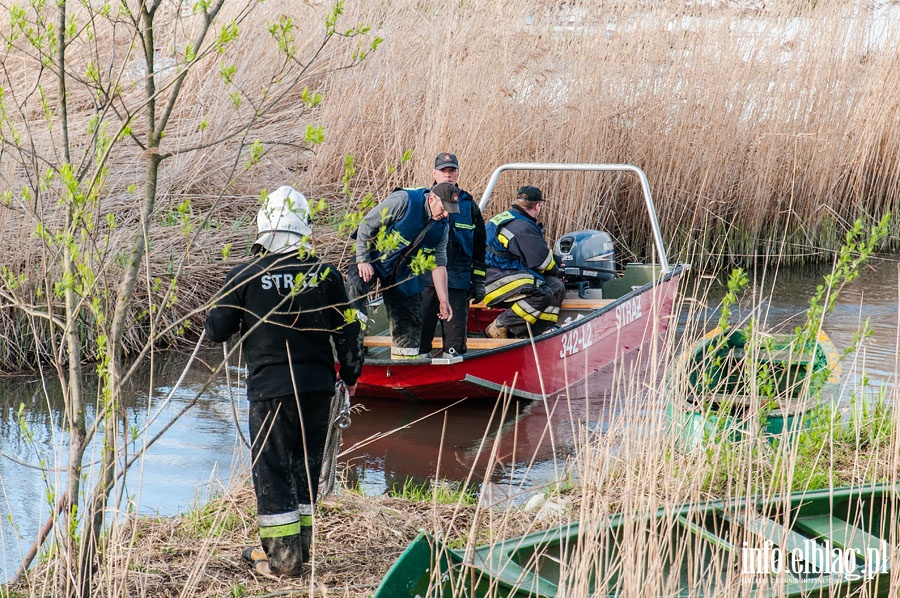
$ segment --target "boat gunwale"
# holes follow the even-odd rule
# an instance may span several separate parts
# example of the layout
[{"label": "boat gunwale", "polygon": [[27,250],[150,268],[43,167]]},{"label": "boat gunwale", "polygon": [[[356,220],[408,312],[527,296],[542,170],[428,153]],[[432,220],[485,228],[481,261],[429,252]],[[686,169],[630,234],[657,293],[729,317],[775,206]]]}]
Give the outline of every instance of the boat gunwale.
[{"label": "boat gunwale", "polygon": [[[665,386],[676,386],[681,377],[688,377],[690,368],[700,371],[702,357],[697,357],[720,338],[724,331],[722,327],[716,326],[688,346],[672,363],[665,375]],[[691,383],[687,382],[687,393],[676,392],[670,402],[694,413],[718,410],[717,404],[721,403],[709,399],[720,396],[725,397],[734,408],[749,408],[754,406],[738,399],[741,395],[748,394],[740,391],[719,393],[695,389]],[[836,389],[839,383],[842,369],[839,355],[833,341],[825,331],[820,329],[815,338],[816,349],[822,351],[824,362],[823,368],[828,370],[829,376],[818,391],[819,396],[826,395]],[[789,410],[782,406],[775,407],[769,414],[778,417],[789,417],[807,410],[820,402],[815,400],[815,396],[811,395],[796,400],[796,405],[791,405]],[[774,333],[772,337],[792,337],[790,333]],[[743,331],[734,331],[744,337]]]}]

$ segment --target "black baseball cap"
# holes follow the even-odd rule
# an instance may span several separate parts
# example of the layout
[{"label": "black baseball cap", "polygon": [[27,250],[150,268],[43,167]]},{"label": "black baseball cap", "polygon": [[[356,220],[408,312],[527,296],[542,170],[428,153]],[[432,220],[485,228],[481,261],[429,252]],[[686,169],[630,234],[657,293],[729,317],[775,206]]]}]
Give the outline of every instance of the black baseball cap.
[{"label": "black baseball cap", "polygon": [[522,186],[517,192],[516,198],[520,200],[524,200],[536,202],[544,201],[541,190],[539,188],[532,186]]},{"label": "black baseball cap", "polygon": [[436,170],[441,170],[448,167],[459,168],[457,157],[453,154],[444,152],[437,155],[434,162]]},{"label": "black baseball cap", "polygon": [[449,213],[459,213],[459,205],[458,188],[452,183],[445,182],[436,185],[429,191],[440,199],[445,210]]}]

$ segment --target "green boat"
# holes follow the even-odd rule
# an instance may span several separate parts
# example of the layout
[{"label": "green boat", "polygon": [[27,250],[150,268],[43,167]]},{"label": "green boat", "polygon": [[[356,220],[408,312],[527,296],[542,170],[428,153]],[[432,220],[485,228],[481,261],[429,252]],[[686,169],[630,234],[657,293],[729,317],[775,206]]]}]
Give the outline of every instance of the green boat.
[{"label": "green boat", "polygon": [[644,517],[612,515],[591,526],[569,525],[470,549],[449,549],[439,540],[425,533],[417,537],[390,568],[375,594],[375,598],[444,598],[594,596],[780,596],[789,597],[890,596],[891,547],[900,526],[900,484],[820,490],[769,498],[681,505]]},{"label": "green boat", "polygon": [[743,333],[737,329],[726,334],[717,327],[683,352],[667,370],[664,380],[669,425],[679,448],[686,451],[725,438],[738,442],[749,435],[762,434],[772,441],[795,433],[808,425],[807,413],[814,407],[837,396],[841,367],[838,353],[827,335],[820,331],[814,342],[798,348],[789,335],[766,336],[757,332],[759,341],[752,347]]}]

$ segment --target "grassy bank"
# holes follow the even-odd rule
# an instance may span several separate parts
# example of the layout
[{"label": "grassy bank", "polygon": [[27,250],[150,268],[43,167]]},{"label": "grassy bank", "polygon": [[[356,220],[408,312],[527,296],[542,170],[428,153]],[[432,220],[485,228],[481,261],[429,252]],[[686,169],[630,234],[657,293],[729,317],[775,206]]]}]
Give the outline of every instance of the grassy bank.
[{"label": "grassy bank", "polygon": [[[437,520],[450,527],[467,528],[474,510],[387,497],[365,497],[346,491],[323,500],[319,506],[316,521],[315,558],[303,578],[276,580],[257,574],[241,559],[240,552],[245,547],[258,544],[254,494],[245,476],[244,482],[205,502],[192,511],[172,518],[136,518],[117,528],[109,541],[110,565],[104,576],[103,587],[96,595],[152,596],[158,598],[190,596],[211,598],[253,596],[336,596],[363,597],[373,593],[384,573],[420,528],[430,528]],[[22,583],[0,594],[5,597],[53,595],[51,575],[46,566],[38,566]]]}]

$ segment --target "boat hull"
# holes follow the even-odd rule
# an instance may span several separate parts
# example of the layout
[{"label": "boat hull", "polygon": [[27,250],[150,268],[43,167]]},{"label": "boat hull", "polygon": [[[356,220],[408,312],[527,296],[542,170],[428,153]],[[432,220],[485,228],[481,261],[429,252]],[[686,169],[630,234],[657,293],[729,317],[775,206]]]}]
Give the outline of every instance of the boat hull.
[{"label": "boat hull", "polygon": [[648,283],[597,309],[564,325],[558,330],[498,348],[468,353],[460,358],[449,360],[367,360],[357,386],[356,397],[424,401],[446,401],[469,397],[495,400],[504,388],[515,397],[534,399],[551,396],[571,388],[577,389],[585,379],[597,379],[604,369],[620,359],[642,350],[665,334],[671,324],[678,285],[685,268],[678,266],[657,282]]},{"label": "boat hull", "polygon": [[[739,352],[743,355],[746,341],[741,334],[732,335],[727,342],[718,328],[704,336],[678,357],[667,370],[664,381],[667,399],[666,412],[670,429],[680,450],[687,451],[724,439],[736,441],[761,434],[770,441],[789,437],[809,426],[808,413],[814,408],[833,398],[837,392],[841,369],[839,356],[829,337],[822,331],[817,337],[813,355],[783,353],[767,357],[762,350],[754,359],[754,367],[774,367],[782,374],[781,385],[790,384],[785,380],[794,380],[795,389],[781,389],[777,396],[785,396],[784,402],[775,408],[763,408],[762,399],[744,391],[747,385],[747,378],[742,366],[729,374],[722,374],[720,364],[729,360],[733,354]],[[823,377],[813,390],[805,381],[807,369]],[[791,337],[775,336],[774,343],[778,346],[786,346]],[[713,362],[709,353],[714,346],[718,348]]]},{"label": "boat hull", "polygon": [[[593,528],[573,524],[470,549],[450,550],[438,540],[425,534],[418,536],[392,566],[375,593],[375,598],[464,596],[468,598],[547,598],[564,595],[722,596],[737,595],[792,598],[861,595],[883,597],[890,596],[891,544],[900,524],[900,484],[821,490],[760,499],[680,505],[644,517],[612,515]],[[655,558],[639,549],[645,544],[662,561],[650,576],[647,559]],[[790,566],[771,558],[772,554],[790,555]],[[632,550],[620,550],[626,537]]]}]

